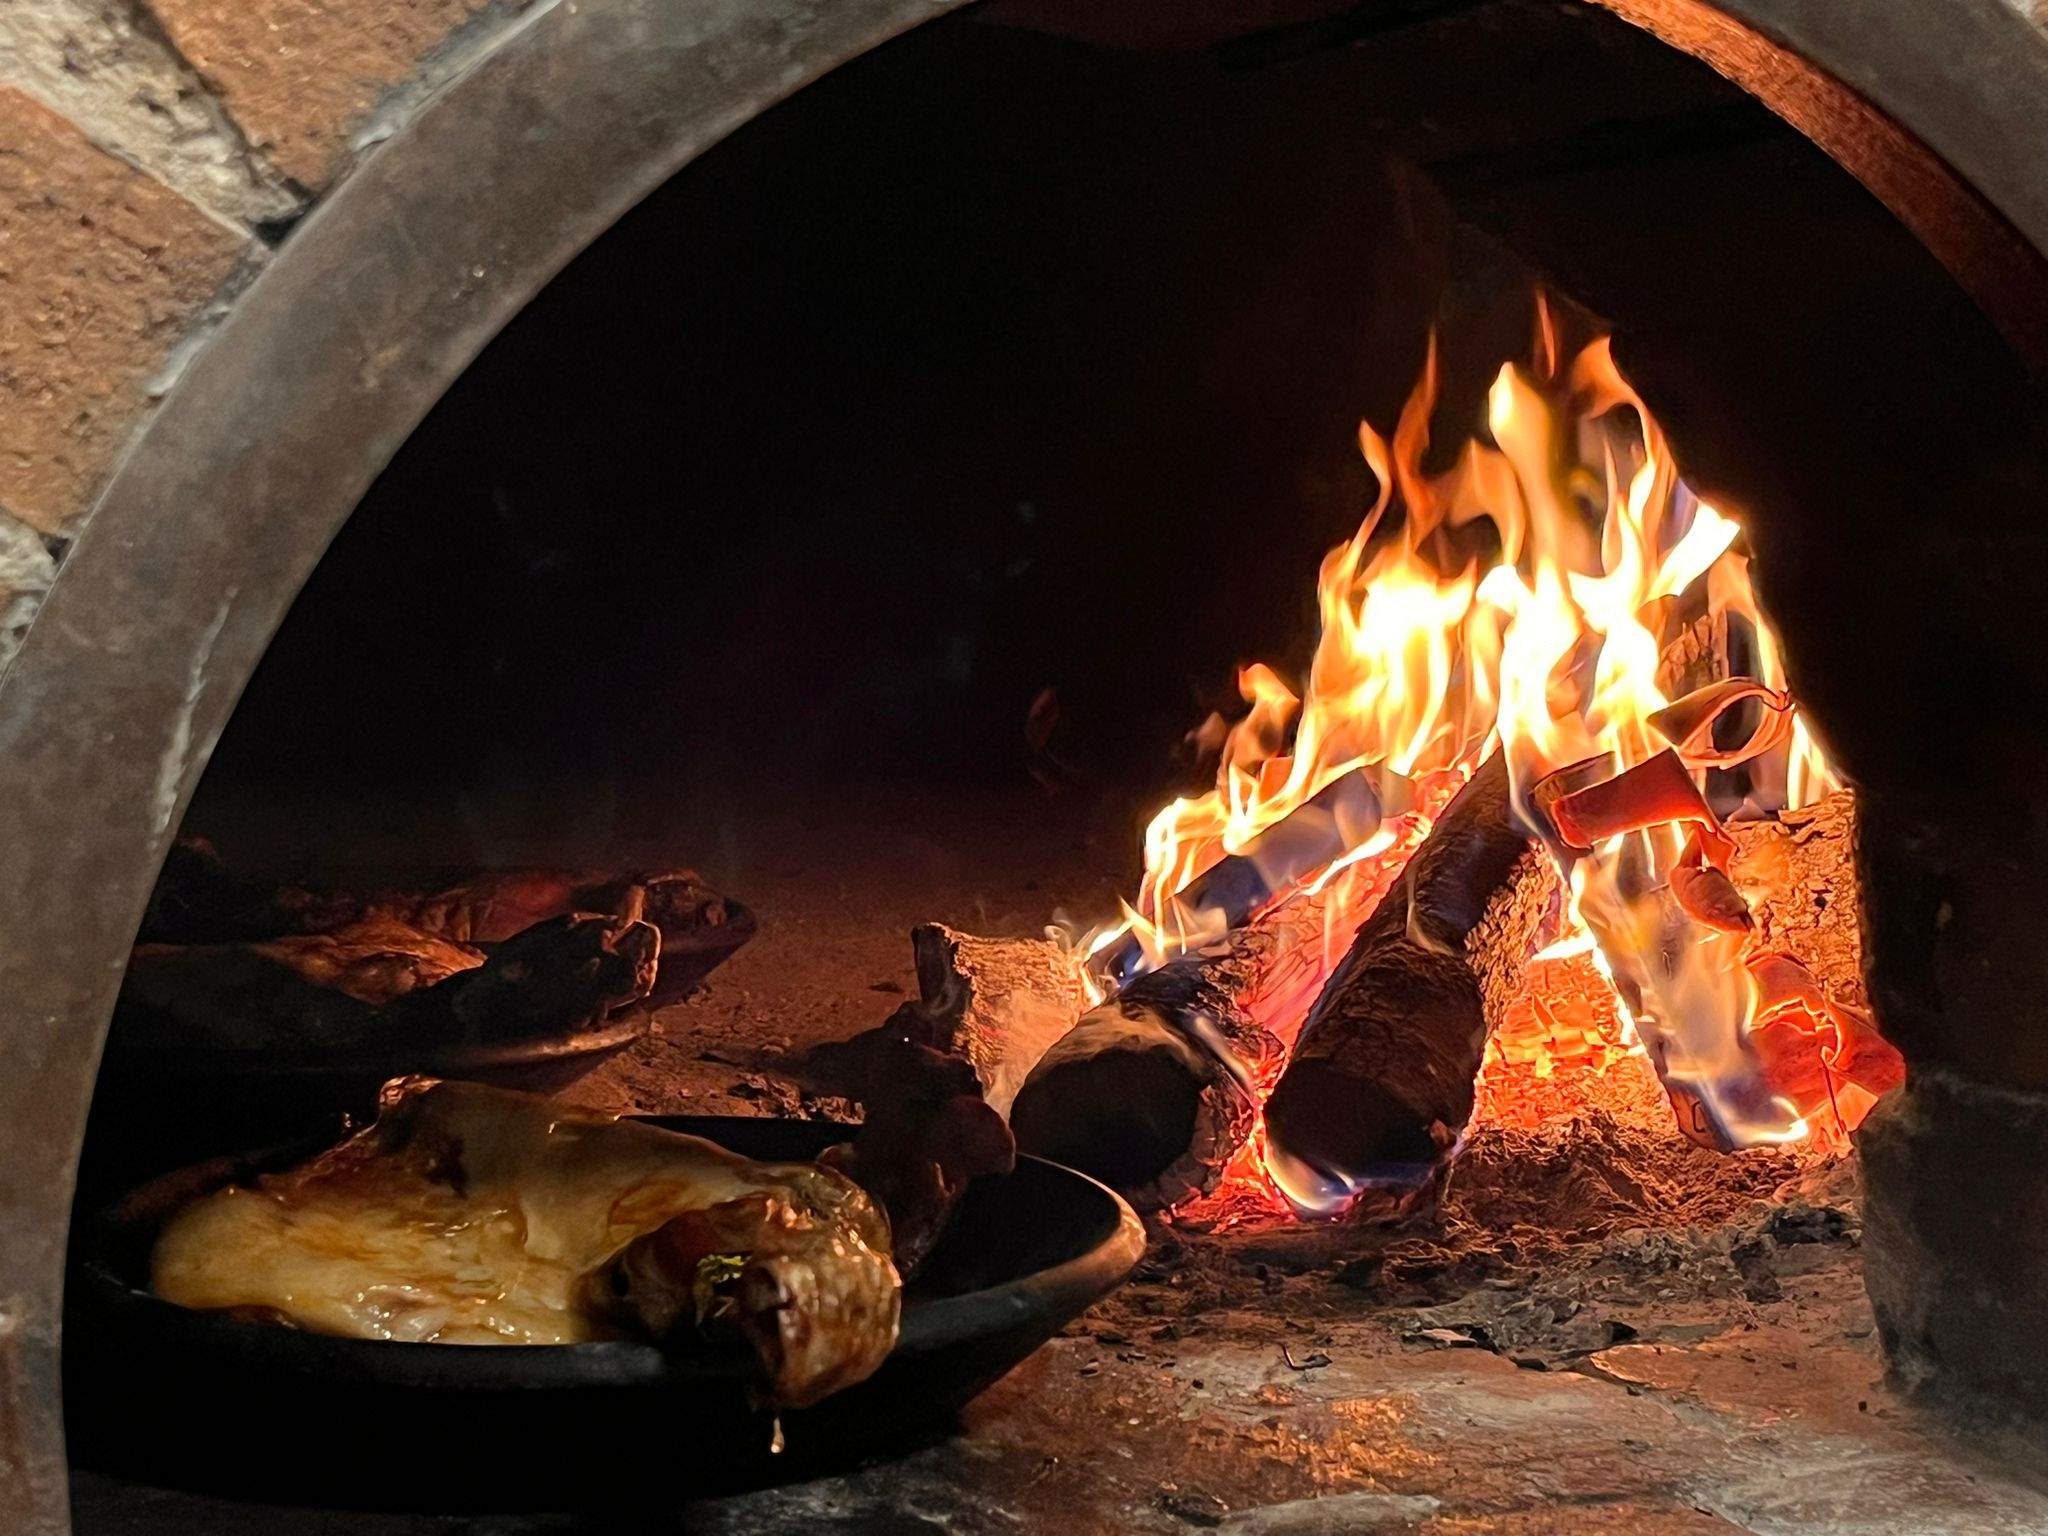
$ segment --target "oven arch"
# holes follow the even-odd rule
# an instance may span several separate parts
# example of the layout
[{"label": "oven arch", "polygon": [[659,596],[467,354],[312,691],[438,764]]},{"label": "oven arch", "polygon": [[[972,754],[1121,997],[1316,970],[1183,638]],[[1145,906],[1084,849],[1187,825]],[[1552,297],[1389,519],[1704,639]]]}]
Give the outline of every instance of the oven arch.
[{"label": "oven arch", "polygon": [[[289,603],[374,476],[467,363],[566,262],[680,166],[814,78],[965,0],[564,0],[530,15],[375,150],[297,229],[184,373],[115,472],[0,690],[0,850],[0,1121],[11,1143],[0,1177],[0,1502],[31,1532],[62,1532],[68,1525],[58,1386],[59,1307],[72,1179],[107,1019],[150,882],[211,749]],[[2048,92],[2048,41],[1997,0],[1948,0],[1939,50],[1928,48],[1929,25],[1880,0],[1592,0],[1731,76],[1863,180],[1943,259],[2030,361],[2047,361],[2048,127],[2032,109]]]}]

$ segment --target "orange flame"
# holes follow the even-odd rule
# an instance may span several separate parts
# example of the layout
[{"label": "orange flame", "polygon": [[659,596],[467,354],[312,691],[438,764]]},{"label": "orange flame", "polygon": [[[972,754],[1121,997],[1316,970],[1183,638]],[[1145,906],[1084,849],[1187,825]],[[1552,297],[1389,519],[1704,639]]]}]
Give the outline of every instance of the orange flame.
[{"label": "orange flame", "polygon": [[[1484,428],[1440,475],[1423,469],[1438,381],[1435,345],[1389,439],[1362,424],[1360,449],[1380,488],[1357,534],[1324,557],[1316,584],[1321,628],[1305,684],[1298,689],[1265,664],[1244,667],[1238,681],[1247,712],[1222,735],[1214,787],[1163,807],[1146,831],[1144,880],[1120,924],[1090,936],[1089,954],[1134,931],[1154,964],[1213,934],[1174,899],[1199,875],[1352,771],[1370,775],[1388,815],[1373,835],[1282,899],[1316,899],[1325,914],[1325,954],[1255,1012],[1291,1042],[1329,969],[1455,789],[1490,750],[1504,750],[1525,817],[1534,785],[1558,769],[1591,761],[1605,778],[1674,749],[1652,720],[1686,689],[1661,673],[1678,633],[1704,620],[1743,635],[1742,671],[1788,707],[1790,723],[1741,766],[1749,815],[1808,804],[1839,783],[1809,723],[1788,705],[1781,644],[1756,602],[1737,524],[1687,489],[1662,433],[1599,339],[1561,369],[1555,322],[1539,304],[1534,373],[1503,365],[1489,392]],[[1814,1106],[1773,1090],[1752,1040],[1759,1000],[1740,934],[1701,924],[1678,905],[1671,887],[1695,826],[1668,820],[1617,833],[1573,854],[1554,845],[1567,869],[1574,931],[1564,942],[1589,954],[1614,988],[1622,1025],[1613,1054],[1647,1049],[1677,1106],[1704,1116],[1704,1132],[1725,1145],[1803,1138]],[[1232,1171],[1260,1183],[1264,1164],[1255,1149]],[[1689,777],[1704,793],[1708,768],[1693,761]]]}]

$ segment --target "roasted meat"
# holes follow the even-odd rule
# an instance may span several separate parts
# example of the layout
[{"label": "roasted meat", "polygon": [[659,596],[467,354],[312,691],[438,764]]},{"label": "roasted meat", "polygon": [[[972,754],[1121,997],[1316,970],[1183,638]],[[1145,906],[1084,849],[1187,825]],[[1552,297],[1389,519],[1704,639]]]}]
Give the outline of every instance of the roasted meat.
[{"label": "roasted meat", "polygon": [[537,1035],[567,1034],[600,1023],[619,1009],[646,998],[655,984],[661,939],[651,923],[605,915],[574,915],[549,919],[485,950],[429,934],[391,917],[365,917],[332,932],[219,945],[138,945],[119,998],[121,1023],[157,1050],[260,1052],[276,1063],[302,1055],[318,1059],[395,1047],[413,1056],[436,1047]]},{"label": "roasted meat", "polygon": [[170,849],[142,925],[143,948],[156,955],[163,946],[194,946],[203,963],[216,962],[227,946],[279,940],[281,958],[295,960],[309,936],[332,936],[344,946],[358,947],[367,933],[410,950],[435,941],[471,950],[471,966],[486,951],[535,927],[569,916],[604,916],[652,925],[660,934],[660,973],[647,998],[651,1007],[679,1000],[754,933],[756,920],[746,908],[721,896],[691,870],[618,873],[538,868],[489,869],[406,884],[361,883],[355,888],[309,888],[254,878],[233,869],[204,838],[180,838]]},{"label": "roasted meat", "polygon": [[213,1192],[176,1213],[161,1231],[151,1262],[156,1293],[187,1308],[234,1311],[325,1333],[384,1340],[465,1344],[552,1344],[640,1336],[683,1351],[743,1342],[756,1364],[759,1396],[778,1406],[805,1406],[874,1372],[895,1343],[901,1295],[886,1219],[871,1197],[844,1175],[813,1163],[755,1163],[700,1139],[483,1085],[405,1079],[390,1086],[375,1124],[298,1168]]}]

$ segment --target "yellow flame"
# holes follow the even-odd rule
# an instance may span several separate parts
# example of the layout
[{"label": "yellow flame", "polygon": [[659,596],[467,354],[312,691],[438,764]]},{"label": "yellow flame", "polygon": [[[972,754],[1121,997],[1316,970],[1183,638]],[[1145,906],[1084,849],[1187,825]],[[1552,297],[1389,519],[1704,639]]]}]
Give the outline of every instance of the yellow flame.
[{"label": "yellow flame", "polygon": [[[1153,963],[1213,936],[1214,915],[1189,915],[1173,899],[1198,875],[1353,770],[1371,774],[1387,807],[1414,807],[1418,781],[1467,774],[1496,744],[1506,753],[1520,805],[1544,773],[1596,757],[1617,773],[1668,748],[1649,718],[1670,702],[1658,672],[1678,628],[1704,621],[1745,635],[1744,674],[1784,691],[1783,650],[1755,600],[1738,524],[1686,488],[1659,427],[1598,340],[1561,370],[1554,319],[1539,307],[1534,373],[1504,365],[1488,391],[1485,427],[1442,474],[1424,472],[1438,368],[1434,346],[1390,440],[1361,424],[1359,446],[1380,490],[1357,533],[1324,557],[1315,586],[1321,627],[1307,676],[1299,689],[1265,664],[1244,667],[1238,681],[1246,712],[1222,735],[1214,787],[1163,807],[1145,832],[1145,876],[1121,923],[1093,937],[1090,952],[1133,930]],[[1668,1085],[1703,1099],[1719,1133],[1733,1142],[1795,1139],[1805,1127],[1791,1106],[1758,1090],[1746,1045],[1756,1000],[1738,936],[1702,927],[1677,908],[1666,879],[1685,848],[1686,827],[1666,824],[1610,839],[1570,867],[1571,909],[1625,1010]],[[1795,717],[1787,740],[1745,767],[1755,810],[1806,804],[1838,782],[1806,720]],[[1325,898],[1335,872],[1413,846],[1428,823],[1419,806],[1396,832],[1389,823],[1306,884]],[[1270,1020],[1284,1035],[1300,1020]]]}]

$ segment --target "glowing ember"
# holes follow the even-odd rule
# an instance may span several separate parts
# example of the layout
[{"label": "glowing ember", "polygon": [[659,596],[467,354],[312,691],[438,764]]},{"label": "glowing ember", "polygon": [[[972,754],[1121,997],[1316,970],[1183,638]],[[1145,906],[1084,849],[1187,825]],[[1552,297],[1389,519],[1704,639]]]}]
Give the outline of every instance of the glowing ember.
[{"label": "glowing ember", "polygon": [[1592,937],[1582,929],[1542,951],[1530,961],[1523,990],[1488,1043],[1481,1080],[1494,1094],[1482,1097],[1482,1116],[1496,1123],[1532,1127],[1550,1116],[1542,1110],[1499,1093],[1502,1083],[1540,1084],[1573,1069],[1601,1073],[1620,1059],[1644,1054],[1596,962]]},{"label": "glowing ember", "polygon": [[[1688,490],[1655,423],[1597,340],[1562,371],[1546,310],[1535,372],[1504,365],[1490,390],[1485,428],[1441,475],[1422,469],[1437,384],[1434,350],[1390,440],[1363,425],[1359,442],[1381,492],[1356,535],[1326,556],[1316,583],[1321,629],[1306,683],[1299,691],[1263,664],[1241,671],[1242,719],[1204,727],[1220,756],[1215,787],[1165,806],[1146,832],[1144,881],[1119,924],[1089,937],[1090,954],[1133,934],[1150,965],[1181,951],[1214,920],[1175,900],[1195,878],[1351,772],[1370,776],[1385,816],[1367,839],[1275,899],[1317,904],[1325,942],[1251,1004],[1261,1023],[1290,1045],[1335,963],[1463,780],[1490,750],[1506,753],[1519,811],[1548,842],[1569,882],[1562,939],[1532,961],[1526,998],[1488,1047],[1481,1112],[1499,1124],[1529,1124],[1573,1110],[1569,1095],[1542,1088],[1582,1075],[1655,1066],[1689,1135],[1722,1146],[1841,1137],[1887,1084],[1892,1059],[1864,1016],[1760,955],[1746,906],[1725,872],[1735,846],[1720,818],[1769,815],[1815,801],[1838,782],[1787,693],[1779,642],[1756,605],[1737,525]],[[1261,1128],[1200,1209],[1203,1220],[1227,1222],[1280,1205]]]}]

